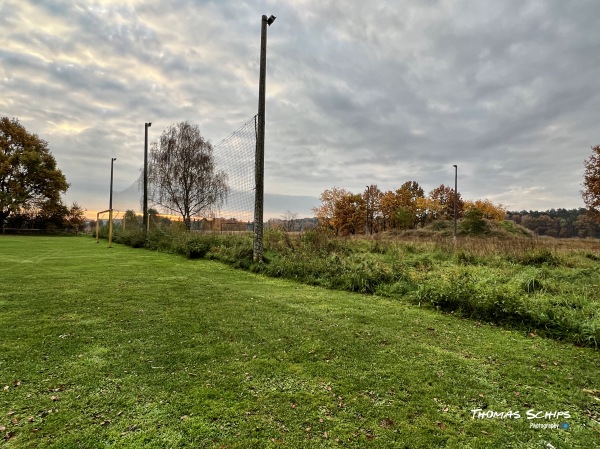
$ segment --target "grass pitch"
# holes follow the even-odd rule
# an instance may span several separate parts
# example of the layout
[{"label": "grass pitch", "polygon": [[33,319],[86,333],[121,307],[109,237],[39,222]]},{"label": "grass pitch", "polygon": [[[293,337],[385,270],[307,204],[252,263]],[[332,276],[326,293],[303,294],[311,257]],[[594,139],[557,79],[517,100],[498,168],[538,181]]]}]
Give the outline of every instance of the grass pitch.
[{"label": "grass pitch", "polygon": [[88,238],[0,237],[0,447],[15,448],[217,448],[282,447],[499,448],[596,447],[600,441],[600,357],[599,351],[526,335],[386,299],[325,290],[239,271],[211,261],[193,260],[116,245],[111,249]]}]

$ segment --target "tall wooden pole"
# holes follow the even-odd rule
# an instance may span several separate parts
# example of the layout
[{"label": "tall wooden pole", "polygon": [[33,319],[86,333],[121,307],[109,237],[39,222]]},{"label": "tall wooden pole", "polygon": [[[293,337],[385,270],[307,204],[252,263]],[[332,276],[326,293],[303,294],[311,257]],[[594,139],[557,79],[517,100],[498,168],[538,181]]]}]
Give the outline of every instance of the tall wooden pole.
[{"label": "tall wooden pole", "polygon": [[113,172],[114,162],[117,158],[111,158],[111,167],[110,184],[109,207],[109,247],[113,246],[112,245],[113,222],[113,209],[112,205],[113,201]]},{"label": "tall wooden pole", "polygon": [[269,18],[265,15],[262,16],[261,37],[260,62],[259,87],[258,120],[257,127],[257,137],[255,159],[255,199],[253,261],[257,262],[261,262],[263,258],[263,221],[264,199],[264,153],[265,131],[265,97],[266,75],[266,56],[267,34],[267,28],[275,19],[274,15]]},{"label": "tall wooden pole", "polygon": [[145,123],[145,133],[144,156],[144,170],[143,203],[143,223],[144,235],[147,237],[149,227],[148,204],[148,129],[151,125],[151,123]]}]

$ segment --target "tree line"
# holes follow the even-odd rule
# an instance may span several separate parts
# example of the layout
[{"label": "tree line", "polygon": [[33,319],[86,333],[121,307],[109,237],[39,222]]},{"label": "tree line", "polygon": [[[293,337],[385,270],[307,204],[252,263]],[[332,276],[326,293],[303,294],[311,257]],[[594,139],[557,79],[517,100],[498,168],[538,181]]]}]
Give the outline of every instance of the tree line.
[{"label": "tree line", "polygon": [[[499,221],[508,218],[542,235],[558,237],[600,237],[600,145],[592,147],[592,155],[583,162],[585,167],[582,195],[587,208],[569,211],[561,209],[544,212],[507,212],[503,206],[487,200],[466,201],[450,187],[442,184],[426,194],[417,181],[407,181],[397,189],[383,192],[375,184],[368,186],[364,192],[356,193],[337,187],[327,189],[320,195],[321,205],[313,209],[320,226],[330,229],[337,235],[369,234],[396,229],[411,229],[441,220],[450,220],[456,217],[476,227],[485,219]],[[0,225],[3,229],[7,227],[47,229],[78,228],[84,221],[84,211],[76,202],[69,208],[62,203],[61,196],[70,187],[44,140],[26,130],[17,119],[2,117],[0,121]],[[202,137],[197,126],[184,121],[165,130],[160,139],[152,144],[148,174],[150,202],[181,216],[186,229],[191,230],[192,217],[206,216],[225,202],[229,191],[227,174],[215,167],[212,144]],[[294,227],[296,219],[287,219],[282,221],[285,227]]]},{"label": "tree line", "polygon": [[[30,229],[77,229],[83,226],[85,210],[75,202],[70,208],[63,204],[61,196],[70,187],[48,147],[48,143],[26,129],[16,118],[1,117],[0,122],[0,226],[3,230],[7,228]],[[184,121],[165,130],[158,141],[152,143],[148,170],[149,198],[151,203],[173,213],[180,215],[187,230],[191,229],[192,217],[205,216],[224,203],[229,192],[226,173],[215,169],[212,144],[201,136],[198,126]],[[132,223],[134,219],[126,217]]]},{"label": "tree line", "polygon": [[553,209],[546,211],[531,211],[507,212],[506,219],[514,222],[534,232],[536,235],[563,238],[570,238],[574,237],[585,238],[600,238],[600,224],[590,211],[584,208],[570,209]]},{"label": "tree line", "polygon": [[486,219],[499,221],[504,219],[506,212],[502,205],[493,203],[488,199],[471,201],[464,200],[459,193],[455,193],[454,189],[443,184],[431,190],[427,195],[417,181],[407,181],[397,189],[383,192],[374,184],[367,187],[364,192],[356,194],[342,188],[334,187],[326,190],[320,195],[321,205],[312,209],[321,226],[331,230],[337,235],[371,234],[394,229],[413,229],[440,220],[450,220],[454,218],[455,196],[456,198],[456,214],[457,220],[466,216],[473,216],[479,220]]}]

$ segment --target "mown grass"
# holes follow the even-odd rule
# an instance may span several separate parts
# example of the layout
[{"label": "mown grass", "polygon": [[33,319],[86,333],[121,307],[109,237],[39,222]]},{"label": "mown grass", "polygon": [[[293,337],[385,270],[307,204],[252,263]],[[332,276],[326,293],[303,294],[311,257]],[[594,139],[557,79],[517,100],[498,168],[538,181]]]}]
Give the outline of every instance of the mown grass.
[{"label": "mown grass", "polygon": [[461,237],[456,242],[442,234],[421,231],[391,238],[340,239],[315,231],[293,236],[277,230],[265,233],[265,264],[252,263],[252,241],[250,235],[232,235],[171,233],[160,230],[151,234],[149,241],[145,242],[141,233],[117,234],[116,239],[126,244],[182,254],[190,258],[218,259],[236,267],[326,288],[379,295],[462,315],[471,318],[578,344],[597,348],[600,341],[600,241],[541,239],[520,236],[514,237],[497,226],[495,233],[501,236],[479,238]]},{"label": "mown grass", "polygon": [[[390,299],[321,289],[232,269],[217,262],[187,259],[164,253],[136,250],[116,244],[111,250],[86,238],[0,237],[0,410],[1,446],[9,448],[167,448],[332,447],[487,448],[597,447],[600,435],[599,352],[451,316]],[[472,409],[501,412],[520,411],[521,419],[472,419]],[[526,410],[568,413],[571,418],[527,419]],[[549,424],[569,423],[569,430],[532,429],[530,423]]]}]

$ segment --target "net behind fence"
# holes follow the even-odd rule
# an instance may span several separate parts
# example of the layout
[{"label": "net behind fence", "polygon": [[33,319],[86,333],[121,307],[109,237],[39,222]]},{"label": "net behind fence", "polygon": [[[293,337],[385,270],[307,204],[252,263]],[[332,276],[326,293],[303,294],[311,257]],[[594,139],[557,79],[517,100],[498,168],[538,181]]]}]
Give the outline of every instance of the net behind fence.
[{"label": "net behind fence", "polygon": [[[227,196],[220,208],[212,211],[210,216],[194,217],[191,230],[236,231],[249,230],[253,220],[254,208],[254,200],[256,132],[256,123],[254,117],[230,135],[213,146],[213,154],[215,171],[224,171],[227,175],[227,182],[229,189]],[[143,168],[140,168],[138,178],[127,188],[117,192],[113,192],[113,208],[116,220],[121,220],[125,218],[131,221],[132,212],[141,216],[143,207]],[[172,220],[178,220],[182,218],[162,209],[148,201],[148,209],[156,209],[161,216],[167,216]],[[150,213],[151,223],[153,218]]]}]

